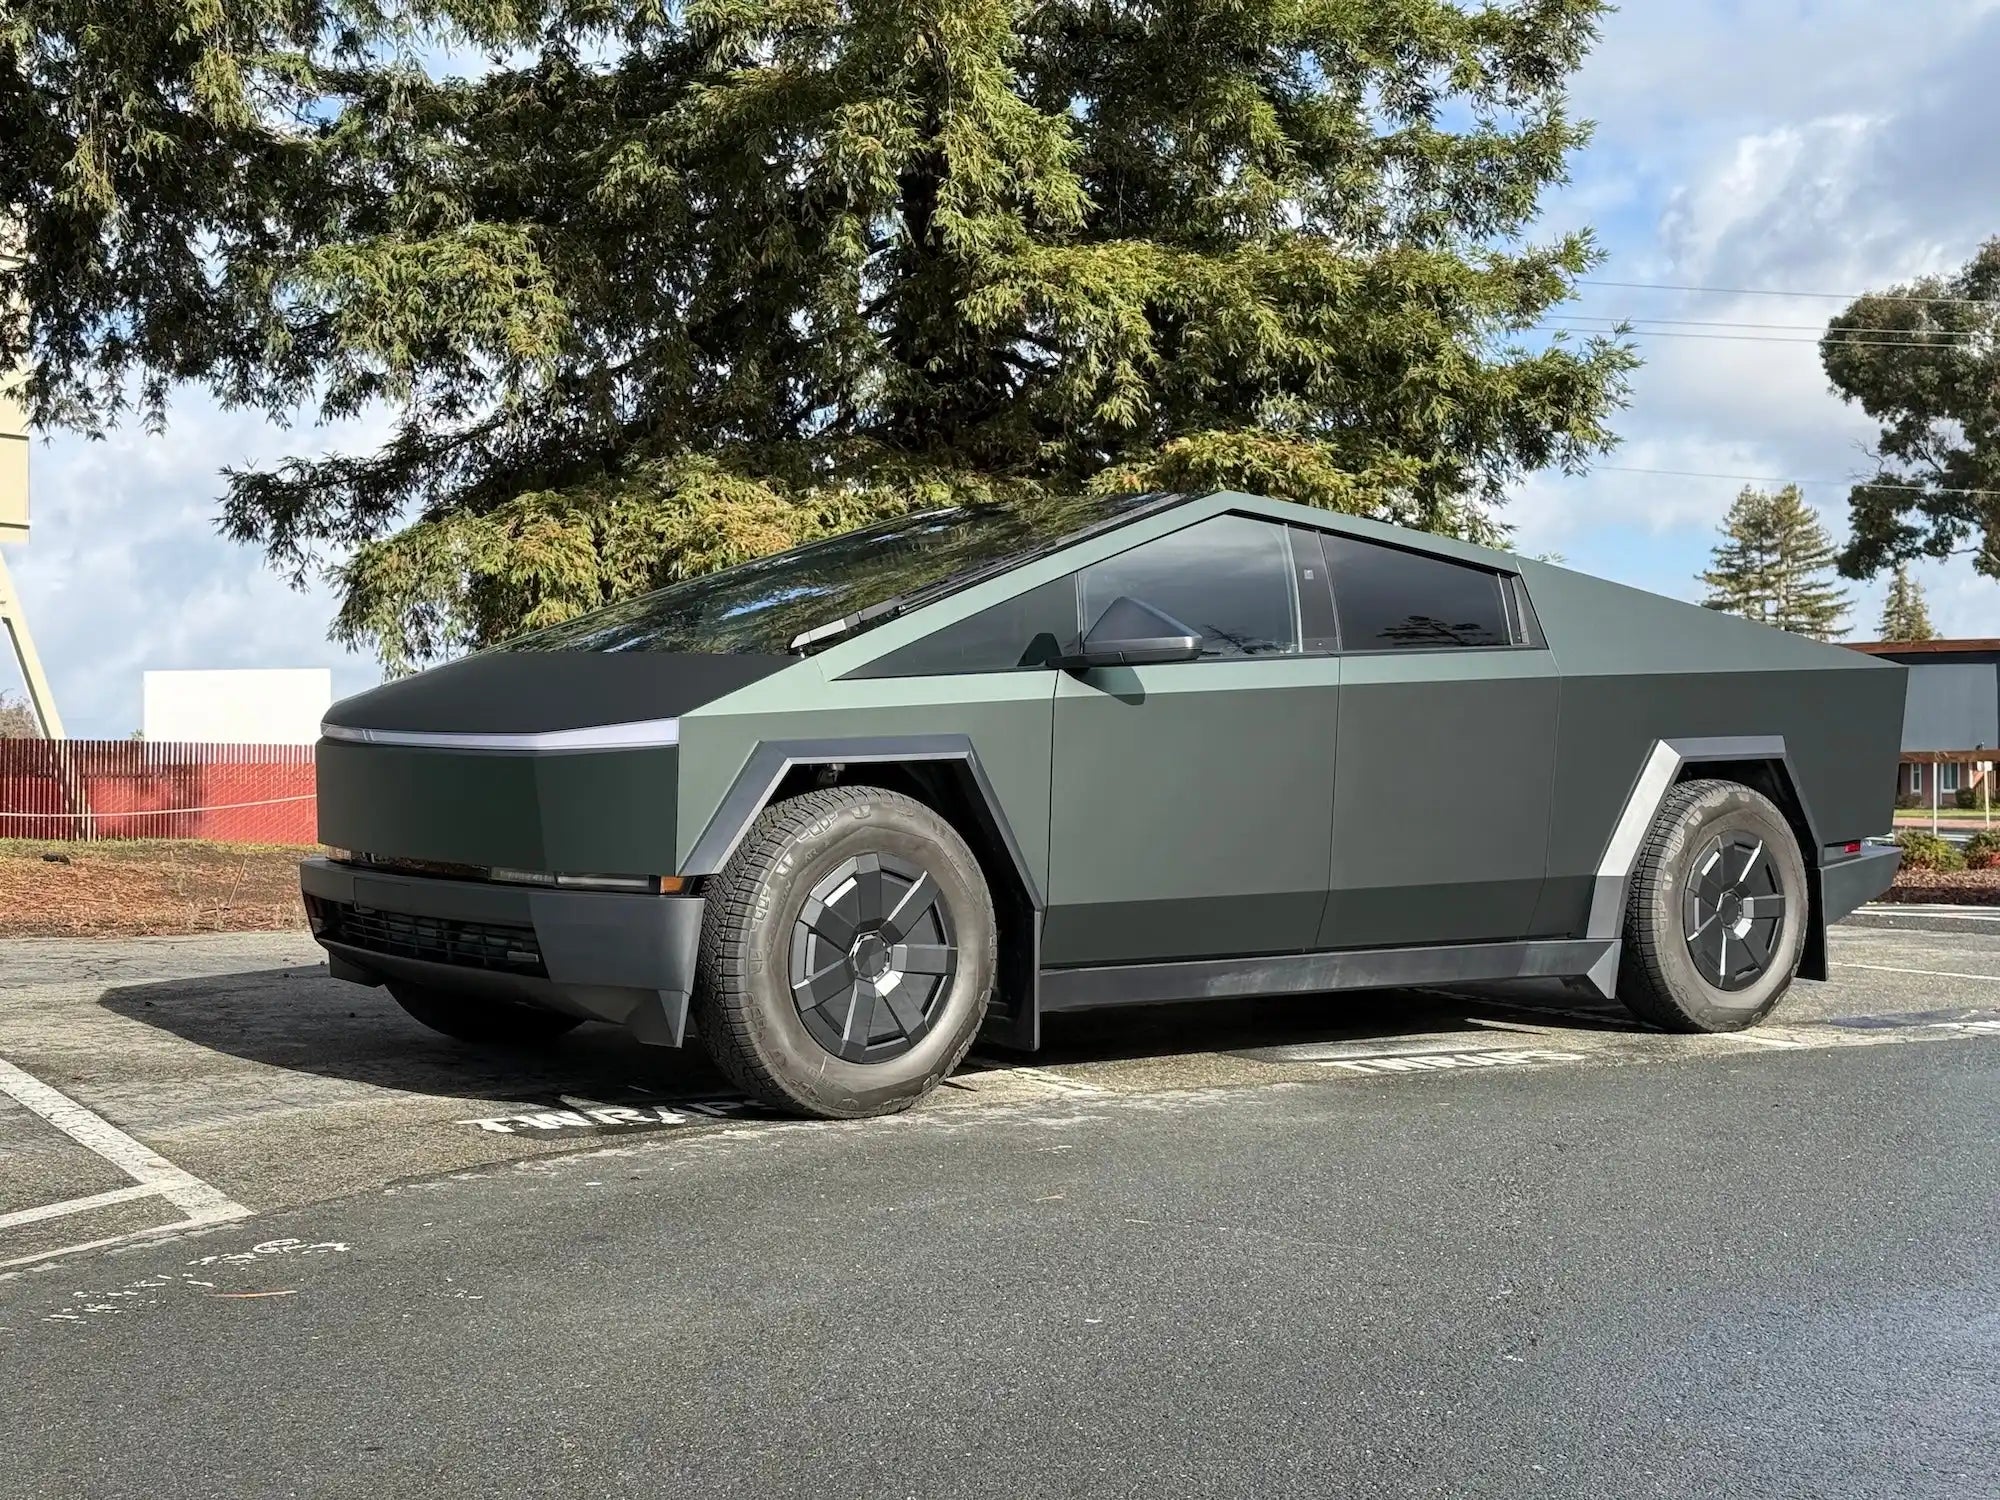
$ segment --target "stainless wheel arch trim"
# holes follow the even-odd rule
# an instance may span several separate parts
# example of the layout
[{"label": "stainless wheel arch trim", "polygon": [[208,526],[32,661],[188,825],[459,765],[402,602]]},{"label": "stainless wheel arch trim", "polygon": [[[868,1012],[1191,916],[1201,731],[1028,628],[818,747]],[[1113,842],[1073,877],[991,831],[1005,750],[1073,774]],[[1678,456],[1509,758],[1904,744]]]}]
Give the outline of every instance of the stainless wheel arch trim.
[{"label": "stainless wheel arch trim", "polygon": [[1584,937],[1612,944],[1586,976],[1605,999],[1615,997],[1615,979],[1622,947],[1621,936],[1629,882],[1644,840],[1684,766],[1709,762],[1761,761],[1778,766],[1787,779],[1808,824],[1809,846],[1801,850],[1808,868],[1808,900],[1811,896],[1811,873],[1818,863],[1819,849],[1815,822],[1781,735],[1688,737],[1655,741],[1645,759],[1598,862]]},{"label": "stainless wheel arch trim", "polygon": [[715,875],[723,868],[785,777],[795,767],[832,764],[901,763],[915,761],[963,761],[1037,914],[1046,909],[1046,900],[969,737],[962,735],[929,735],[758,742],[735,777],[694,844],[680,872],[689,876]]}]

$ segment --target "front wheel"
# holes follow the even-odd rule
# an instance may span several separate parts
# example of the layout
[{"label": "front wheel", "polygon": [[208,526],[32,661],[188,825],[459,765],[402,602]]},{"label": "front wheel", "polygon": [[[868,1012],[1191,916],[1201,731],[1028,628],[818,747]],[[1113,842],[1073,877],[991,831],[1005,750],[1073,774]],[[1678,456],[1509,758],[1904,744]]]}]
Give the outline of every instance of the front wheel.
[{"label": "front wheel", "polygon": [[974,854],[944,817],[908,796],[878,788],[848,785],[804,794],[766,808],[707,891],[702,945],[693,1004],[699,1033],[719,1067],[750,1095],[780,1110],[826,1118],[854,1118],[903,1110],[941,1082],[961,1060],[983,1021],[996,971],[997,928],[992,901]]},{"label": "front wheel", "polygon": [[1784,816],[1766,797],[1739,783],[1706,779],[1679,784],[1670,791],[1640,852],[1628,893],[1617,996],[1637,1017],[1671,1031],[1719,1032],[1746,1029],[1767,1015],[1791,985],[1803,953],[1808,915],[1807,874],[1796,839]]}]

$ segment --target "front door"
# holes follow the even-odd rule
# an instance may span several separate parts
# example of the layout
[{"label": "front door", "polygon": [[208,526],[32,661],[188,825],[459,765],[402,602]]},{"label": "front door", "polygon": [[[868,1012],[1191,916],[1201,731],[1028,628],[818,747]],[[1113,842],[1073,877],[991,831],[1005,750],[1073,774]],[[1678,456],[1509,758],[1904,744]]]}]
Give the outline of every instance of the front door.
[{"label": "front door", "polygon": [[1135,599],[1189,626],[1203,638],[1200,660],[1064,674],[1055,697],[1048,904],[1042,962],[1067,966],[1299,951],[1312,946],[1326,901],[1341,662],[1332,654],[1318,546],[1297,551],[1287,526],[1226,514],[1214,517],[1094,565],[1079,575],[1080,619],[1086,630],[1116,598]]}]

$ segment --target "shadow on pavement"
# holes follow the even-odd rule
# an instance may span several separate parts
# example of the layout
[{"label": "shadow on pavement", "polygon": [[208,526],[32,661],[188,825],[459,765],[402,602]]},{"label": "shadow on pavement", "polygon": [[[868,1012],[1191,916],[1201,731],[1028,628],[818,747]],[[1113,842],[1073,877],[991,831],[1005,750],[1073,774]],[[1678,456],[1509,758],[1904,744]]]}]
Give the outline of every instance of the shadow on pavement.
[{"label": "shadow on pavement", "polygon": [[1308,1045],[1395,1043],[1406,1037],[1457,1033],[1489,1037],[1513,1022],[1579,1031],[1636,1030],[1638,1026],[1619,1005],[1569,991],[1558,983],[1538,981],[1452,992],[1434,989],[1380,990],[1117,1008],[1045,1017],[1041,1049],[1031,1060],[1038,1065],[1171,1055],[1192,1051],[1239,1052]]},{"label": "shadow on pavement", "polygon": [[[115,987],[100,997],[105,1008],[215,1052],[294,1072],[443,1097],[526,1101],[563,1093],[621,1095],[635,1088],[685,1100],[729,1096],[734,1092],[695,1041],[682,1049],[644,1047],[617,1028],[589,1023],[553,1042],[522,1050],[474,1046],[435,1034],[408,1017],[384,991],[330,980],[323,967],[307,965]],[[1022,1056],[977,1043],[963,1071],[976,1072],[1023,1063],[1046,1066],[1176,1055],[1379,1041],[1389,1045],[1411,1036],[1464,1034],[1468,1038],[1501,1036],[1515,1022],[1583,1031],[1634,1028],[1620,1008],[1542,982],[1453,994],[1429,988],[1120,1008],[1046,1017],[1041,1051]]]},{"label": "shadow on pavement", "polygon": [[675,1098],[735,1097],[735,1092],[696,1045],[680,1049],[644,1046],[612,1026],[587,1024],[553,1042],[522,1049],[470,1045],[432,1032],[406,1015],[385,990],[333,981],[322,966],[303,966],[121,986],[106,991],[98,1002],[107,1009],[212,1051],[295,1072],[442,1097],[531,1102],[560,1093],[624,1095],[635,1088]]}]

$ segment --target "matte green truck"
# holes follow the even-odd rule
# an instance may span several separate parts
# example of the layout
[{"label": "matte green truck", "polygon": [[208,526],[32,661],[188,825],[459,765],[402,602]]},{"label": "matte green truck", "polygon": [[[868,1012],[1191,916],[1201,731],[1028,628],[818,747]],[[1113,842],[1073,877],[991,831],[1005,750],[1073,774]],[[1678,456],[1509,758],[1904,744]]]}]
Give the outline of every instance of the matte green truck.
[{"label": "matte green truck", "polygon": [[1863,842],[1890,829],[1904,690],[1903,668],[1527,559],[1249,495],[1086,497],[1033,508],[962,507],[906,517],[617,604],[335,705],[318,748],[320,836],[331,852],[301,868],[308,916],[338,978],[383,985],[419,1020],[459,1038],[530,1043],[595,1018],[671,1046],[694,1030],[728,1074],[755,1097],[787,1111],[843,1118],[904,1108],[950,1074],[976,1036],[1032,1050],[1046,1013],[1090,1007],[1533,977],[1586,983],[1662,1028],[1729,1031],[1761,1020],[1797,976],[1826,977],[1826,927],[1889,885],[1898,854]]}]

